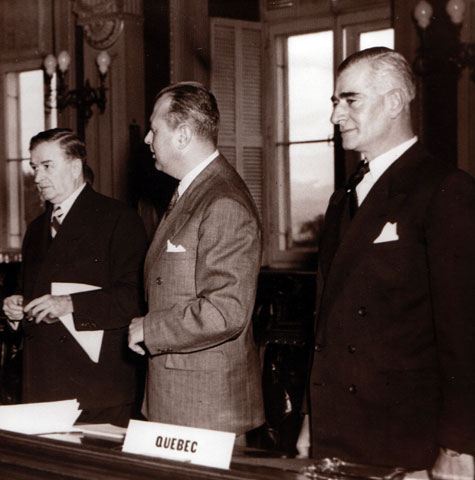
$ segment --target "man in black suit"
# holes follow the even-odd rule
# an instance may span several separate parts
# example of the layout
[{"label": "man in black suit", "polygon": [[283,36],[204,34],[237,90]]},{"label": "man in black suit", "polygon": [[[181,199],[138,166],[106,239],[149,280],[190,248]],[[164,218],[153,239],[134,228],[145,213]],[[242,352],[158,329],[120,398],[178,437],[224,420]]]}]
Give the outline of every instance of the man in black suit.
[{"label": "man in black suit", "polygon": [[[77,398],[83,411],[78,420],[93,423],[107,422],[125,426],[131,414],[136,390],[135,365],[127,348],[127,330],[131,319],[141,312],[141,280],[143,261],[146,250],[146,236],[142,222],[136,213],[118,201],[95,192],[86,180],[89,176],[84,143],[68,129],[53,129],[38,133],[30,142],[31,161],[35,182],[43,199],[47,202],[47,210],[29,225],[23,243],[23,259],[19,293],[5,299],[3,308],[11,323],[17,326],[21,322],[24,332],[23,367],[23,402],[38,402]],[[73,337],[59,319],[72,314],[75,329],[80,332],[104,332],[98,357],[87,353]],[[92,286],[96,289],[76,293],[52,294],[52,284],[70,288],[71,283],[80,284],[79,291]]]},{"label": "man in black suit", "polygon": [[475,310],[475,186],[472,178],[449,163],[432,158],[419,143],[411,128],[410,105],[415,93],[410,67],[400,54],[381,46],[351,55],[339,66],[333,101],[332,122],[339,126],[344,148],[360,152],[368,165],[362,163],[346,189],[337,190],[330,200],[319,255],[318,313],[315,352],[310,382],[312,454],[315,458],[336,456],[351,462],[399,467],[414,470],[431,469],[435,478],[472,478],[475,449]]}]

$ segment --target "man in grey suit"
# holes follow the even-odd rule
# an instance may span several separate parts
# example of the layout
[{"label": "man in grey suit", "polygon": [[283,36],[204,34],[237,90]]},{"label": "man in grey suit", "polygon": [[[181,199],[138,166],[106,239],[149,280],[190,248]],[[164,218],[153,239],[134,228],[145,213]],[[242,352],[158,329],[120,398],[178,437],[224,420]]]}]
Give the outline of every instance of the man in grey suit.
[{"label": "man in grey suit", "polygon": [[359,151],[366,161],[344,189],[336,190],[330,201],[319,251],[319,302],[315,353],[310,383],[312,448],[314,457],[335,456],[351,462],[375,464],[417,470],[432,470],[433,479],[473,479],[473,456],[475,452],[475,294],[475,182],[469,175],[455,168],[452,159],[436,159],[427,153],[414,134],[411,126],[410,103],[415,94],[411,70],[403,56],[389,49],[378,47],[359,52],[347,58],[339,67],[333,101],[332,122],[340,127],[344,149]]},{"label": "man in grey suit", "polygon": [[129,331],[129,347],[138,353],[148,355],[148,368],[143,413],[147,420],[233,432],[240,436],[264,423],[260,367],[251,321],[261,257],[261,234],[257,211],[247,187],[234,169],[216,149],[218,132],[219,112],[214,96],[199,83],[184,82],[164,88],[158,95],[151,118],[151,127],[145,139],[154,155],[156,167],[180,181],[170,208],[158,227],[147,255],[144,276],[149,310],[146,316],[132,319]]}]

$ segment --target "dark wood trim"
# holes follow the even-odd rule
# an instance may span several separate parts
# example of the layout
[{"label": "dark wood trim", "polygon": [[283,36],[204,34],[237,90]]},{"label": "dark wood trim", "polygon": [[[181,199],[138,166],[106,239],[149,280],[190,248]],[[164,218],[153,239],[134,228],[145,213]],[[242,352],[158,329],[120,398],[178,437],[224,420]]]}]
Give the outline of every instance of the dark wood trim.
[{"label": "dark wood trim", "polygon": [[11,480],[24,479],[43,479],[54,480],[58,479],[111,480],[154,479],[177,480],[212,479],[227,480],[249,479],[260,480],[298,479],[302,477],[297,472],[282,471],[276,468],[233,462],[230,470],[216,469],[121,452],[119,444],[112,448],[98,445],[82,445],[0,430],[0,477]]}]

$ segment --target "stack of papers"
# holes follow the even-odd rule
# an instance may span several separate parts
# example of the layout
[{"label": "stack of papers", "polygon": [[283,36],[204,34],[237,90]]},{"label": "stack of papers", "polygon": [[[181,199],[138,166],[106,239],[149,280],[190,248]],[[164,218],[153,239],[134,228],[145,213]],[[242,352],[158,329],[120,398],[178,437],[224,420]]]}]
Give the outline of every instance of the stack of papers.
[{"label": "stack of papers", "polygon": [[81,413],[78,401],[75,399],[62,401],[0,406],[0,429],[27,434],[40,434],[58,432],[67,432],[73,430],[73,425]]}]

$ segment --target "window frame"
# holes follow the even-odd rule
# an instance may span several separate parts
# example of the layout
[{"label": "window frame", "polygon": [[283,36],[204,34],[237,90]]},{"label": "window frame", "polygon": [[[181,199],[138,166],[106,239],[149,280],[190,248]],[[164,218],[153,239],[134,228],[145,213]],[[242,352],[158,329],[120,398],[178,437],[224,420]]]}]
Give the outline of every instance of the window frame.
[{"label": "window frame", "polygon": [[[362,9],[338,15],[329,14],[295,19],[288,21],[270,22],[266,24],[265,33],[266,38],[264,58],[266,59],[264,77],[268,82],[268,88],[265,92],[266,96],[264,115],[265,127],[265,170],[267,174],[265,178],[266,209],[265,214],[267,237],[266,264],[273,268],[289,268],[316,271],[317,265],[318,249],[297,248],[281,249],[282,236],[286,237],[289,233],[278,231],[283,220],[288,225],[290,212],[289,193],[289,149],[282,156],[283,161],[279,160],[277,145],[279,137],[277,130],[283,127],[288,142],[288,105],[279,100],[283,87],[279,84],[277,71],[279,67],[277,51],[280,42],[279,37],[333,30],[333,40],[334,50],[333,55],[334,71],[344,58],[344,54],[349,55],[358,49],[359,34],[394,27],[392,23],[391,9],[388,5]],[[353,163],[356,157],[354,153],[338,151],[341,147],[335,142],[335,188],[343,185],[347,176],[348,165]],[[283,186],[281,179],[287,179]],[[286,197],[280,196],[281,191]],[[348,34],[344,36],[345,28]]]},{"label": "window frame", "polygon": [[[20,113],[18,109],[18,103],[15,113],[10,111],[9,105],[6,79],[8,74],[18,74],[29,71],[38,70],[42,70],[42,63],[41,59],[32,59],[15,62],[8,62],[0,64],[0,110],[2,114],[0,118],[0,203],[1,220],[0,225],[1,230],[0,237],[0,252],[4,253],[15,254],[21,252],[21,246],[26,228],[26,223],[24,217],[24,207],[21,195],[18,213],[19,219],[20,232],[11,232],[12,212],[9,197],[8,160],[9,156],[7,140],[16,132],[16,149],[20,151]],[[11,235],[19,236],[19,247],[12,246]],[[18,184],[17,187],[20,193],[23,191],[19,175],[17,179]],[[8,123],[14,122],[13,126]]]},{"label": "window frame", "polygon": [[[277,50],[282,45],[281,38],[296,35],[332,30],[334,23],[331,17],[312,18],[296,19],[289,22],[268,25],[266,32],[267,37],[265,57],[268,59],[266,77],[269,81],[268,94],[270,98],[265,102],[266,108],[264,115],[267,127],[266,132],[265,158],[267,175],[266,179],[267,205],[266,216],[268,236],[268,262],[270,266],[278,268],[292,267],[296,265],[316,265],[316,252],[312,250],[303,248],[282,250],[280,246],[281,242],[286,242],[287,231],[281,232],[279,227],[282,223],[287,224],[290,220],[290,205],[288,199],[290,194],[289,185],[289,148],[285,150],[280,161],[276,146],[281,137],[285,143],[289,143],[288,114],[288,102],[277,100],[286,96],[286,74],[283,75],[284,81],[283,85],[278,81],[276,72],[280,68]],[[280,192],[284,193],[285,197],[281,196]],[[285,50],[281,55],[286,55]]]}]

